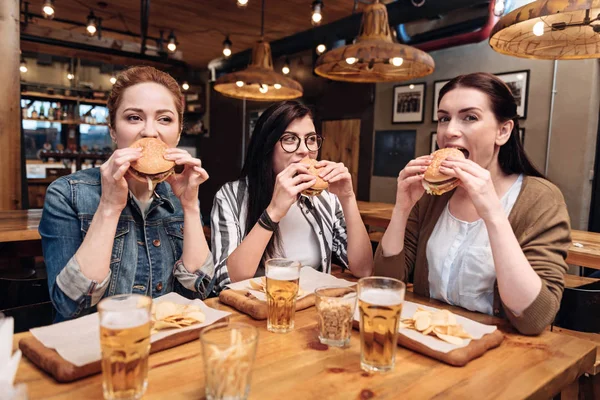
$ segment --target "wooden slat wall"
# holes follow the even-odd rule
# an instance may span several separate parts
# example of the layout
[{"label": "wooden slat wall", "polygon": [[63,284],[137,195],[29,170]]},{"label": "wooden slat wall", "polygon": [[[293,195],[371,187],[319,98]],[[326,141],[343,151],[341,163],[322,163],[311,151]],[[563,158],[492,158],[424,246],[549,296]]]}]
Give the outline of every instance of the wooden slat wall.
[{"label": "wooden slat wall", "polygon": [[0,37],[2,41],[0,48],[0,59],[2,63],[0,70],[0,199],[0,210],[14,210],[22,207],[21,182],[21,138],[20,115],[20,76],[19,65],[20,59],[19,48],[19,0],[2,0],[0,4]]},{"label": "wooden slat wall", "polygon": [[360,129],[361,123],[360,119],[352,119],[350,120],[323,121],[321,131],[325,139],[321,151],[321,159],[337,162],[342,162],[348,169],[352,176],[352,182],[355,193],[357,192],[358,184]]}]

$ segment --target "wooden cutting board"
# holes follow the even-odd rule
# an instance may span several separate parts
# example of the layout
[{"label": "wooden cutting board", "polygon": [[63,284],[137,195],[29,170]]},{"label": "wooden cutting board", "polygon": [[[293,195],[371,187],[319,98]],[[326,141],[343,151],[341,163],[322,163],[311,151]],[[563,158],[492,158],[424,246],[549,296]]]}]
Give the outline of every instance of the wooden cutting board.
[{"label": "wooden cutting board", "polygon": [[[243,290],[238,290],[228,289],[222,291],[219,296],[220,301],[257,320],[263,320],[267,319],[268,315],[267,305],[266,301],[259,300],[253,295],[247,291]],[[306,309],[315,305],[316,298],[314,294],[311,294],[296,301],[296,311]],[[342,295],[353,289],[349,288],[332,288],[328,290],[327,295],[334,296]]]},{"label": "wooden cutting board", "polygon": [[[267,305],[266,301],[259,300],[248,291],[227,289],[222,291],[219,296],[219,301],[232,307],[243,313],[248,315],[257,320],[263,320],[267,319],[268,315]],[[302,310],[315,305],[315,295],[311,294],[301,299],[296,301],[296,310]]]},{"label": "wooden cutting board", "polygon": [[[489,350],[499,346],[504,339],[504,335],[499,329],[489,334],[484,335],[481,339],[472,339],[467,346],[453,350],[447,353],[434,350],[425,345],[402,334],[398,335],[397,343],[401,346],[453,366],[460,367],[464,366],[474,359],[478,358]],[[354,320],[352,326],[359,331],[359,321]]]},{"label": "wooden cutting board", "polygon": [[[56,381],[64,383],[74,381],[101,372],[101,362],[99,361],[84,365],[79,367],[67,361],[60,356],[56,350],[47,347],[34,337],[33,336],[19,340],[19,348],[25,356],[37,366],[52,376]],[[187,331],[183,331],[166,337],[151,344],[150,353],[155,353],[167,349],[198,339],[200,331],[206,327],[203,327]],[[219,322],[228,321],[227,317]]]}]

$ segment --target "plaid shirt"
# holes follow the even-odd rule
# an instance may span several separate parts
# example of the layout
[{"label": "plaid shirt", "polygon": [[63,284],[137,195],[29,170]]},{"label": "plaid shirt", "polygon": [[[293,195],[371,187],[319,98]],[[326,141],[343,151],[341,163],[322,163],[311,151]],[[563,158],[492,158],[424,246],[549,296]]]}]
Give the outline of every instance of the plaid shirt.
[{"label": "plaid shirt", "polygon": [[[245,237],[247,209],[247,181],[243,179],[225,184],[217,193],[215,197],[211,217],[212,239],[212,250],[215,266],[215,288],[218,292],[231,282],[227,267],[227,260],[229,256],[241,243]],[[299,207],[319,240],[319,245],[321,256],[321,264],[318,270],[330,274],[332,253],[334,253],[344,269],[348,267],[346,224],[342,208],[337,196],[324,190],[321,195],[312,197],[301,196],[298,202]],[[264,270],[261,266],[257,271],[256,276],[264,275]]]}]

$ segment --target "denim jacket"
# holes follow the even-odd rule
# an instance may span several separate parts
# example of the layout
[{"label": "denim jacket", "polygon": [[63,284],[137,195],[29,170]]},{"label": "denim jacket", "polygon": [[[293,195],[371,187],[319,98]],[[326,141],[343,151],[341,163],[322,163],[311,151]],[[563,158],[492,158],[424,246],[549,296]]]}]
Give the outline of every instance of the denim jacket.
[{"label": "denim jacket", "polygon": [[99,204],[101,193],[101,180],[99,168],[80,171],[58,179],[50,185],[47,191],[42,217],[39,228],[47,271],[50,296],[54,306],[60,315],[57,320],[73,318],[91,312],[101,298],[119,294],[134,293],[157,297],[169,292],[175,291],[189,298],[205,298],[213,288],[214,266],[210,252],[201,268],[194,273],[187,272],[181,261],[183,246],[183,211],[180,203],[167,183],[157,184],[149,209],[143,214],[131,195],[120,216],[114,239],[109,273],[103,282],[96,282],[84,276],[74,256],[81,245]]}]

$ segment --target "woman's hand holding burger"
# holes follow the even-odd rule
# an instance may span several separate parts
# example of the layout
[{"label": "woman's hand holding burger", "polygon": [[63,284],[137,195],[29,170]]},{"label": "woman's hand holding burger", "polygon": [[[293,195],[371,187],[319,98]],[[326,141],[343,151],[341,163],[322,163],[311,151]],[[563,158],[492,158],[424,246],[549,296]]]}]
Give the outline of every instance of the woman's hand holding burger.
[{"label": "woman's hand holding burger", "polygon": [[316,177],[310,174],[306,166],[300,163],[292,163],[276,176],[272,199],[266,211],[273,222],[279,222],[287,213],[292,205],[297,201],[298,197],[301,192],[310,188],[316,182]]},{"label": "woman's hand holding burger", "polygon": [[142,148],[123,148],[115,150],[109,159],[100,167],[102,192],[100,204],[104,206],[111,211],[120,213],[125,207],[127,203],[128,191],[129,191],[127,182],[124,177],[130,167],[131,163],[139,159],[142,155]]},{"label": "woman's hand holding burger", "polygon": [[400,173],[397,179],[397,190],[395,207],[404,213],[408,213],[422,196],[426,192],[422,184],[423,174],[431,163],[432,159],[432,155],[427,155],[416,158],[410,161]]},{"label": "woman's hand holding burger", "polygon": [[170,148],[165,151],[164,159],[175,162],[176,165],[184,166],[183,172],[179,174],[172,174],[166,180],[170,185],[175,195],[180,201],[184,209],[198,207],[198,187],[207,180],[209,176],[206,170],[202,168],[201,160],[193,157],[185,150],[177,148]]},{"label": "woman's hand holding burger", "polygon": [[496,216],[500,216],[504,215],[503,208],[497,194],[489,171],[473,161],[466,159],[461,159],[453,157],[448,157],[441,165],[440,172],[446,175],[459,179],[460,185],[465,189],[471,200],[477,212],[482,219],[486,221]]},{"label": "woman's hand holding burger", "polygon": [[352,181],[352,177],[347,167],[343,163],[339,163],[323,160],[316,163],[315,166],[318,169],[319,177],[329,184],[328,191],[334,194],[339,198],[346,198],[354,196],[354,193]]}]

